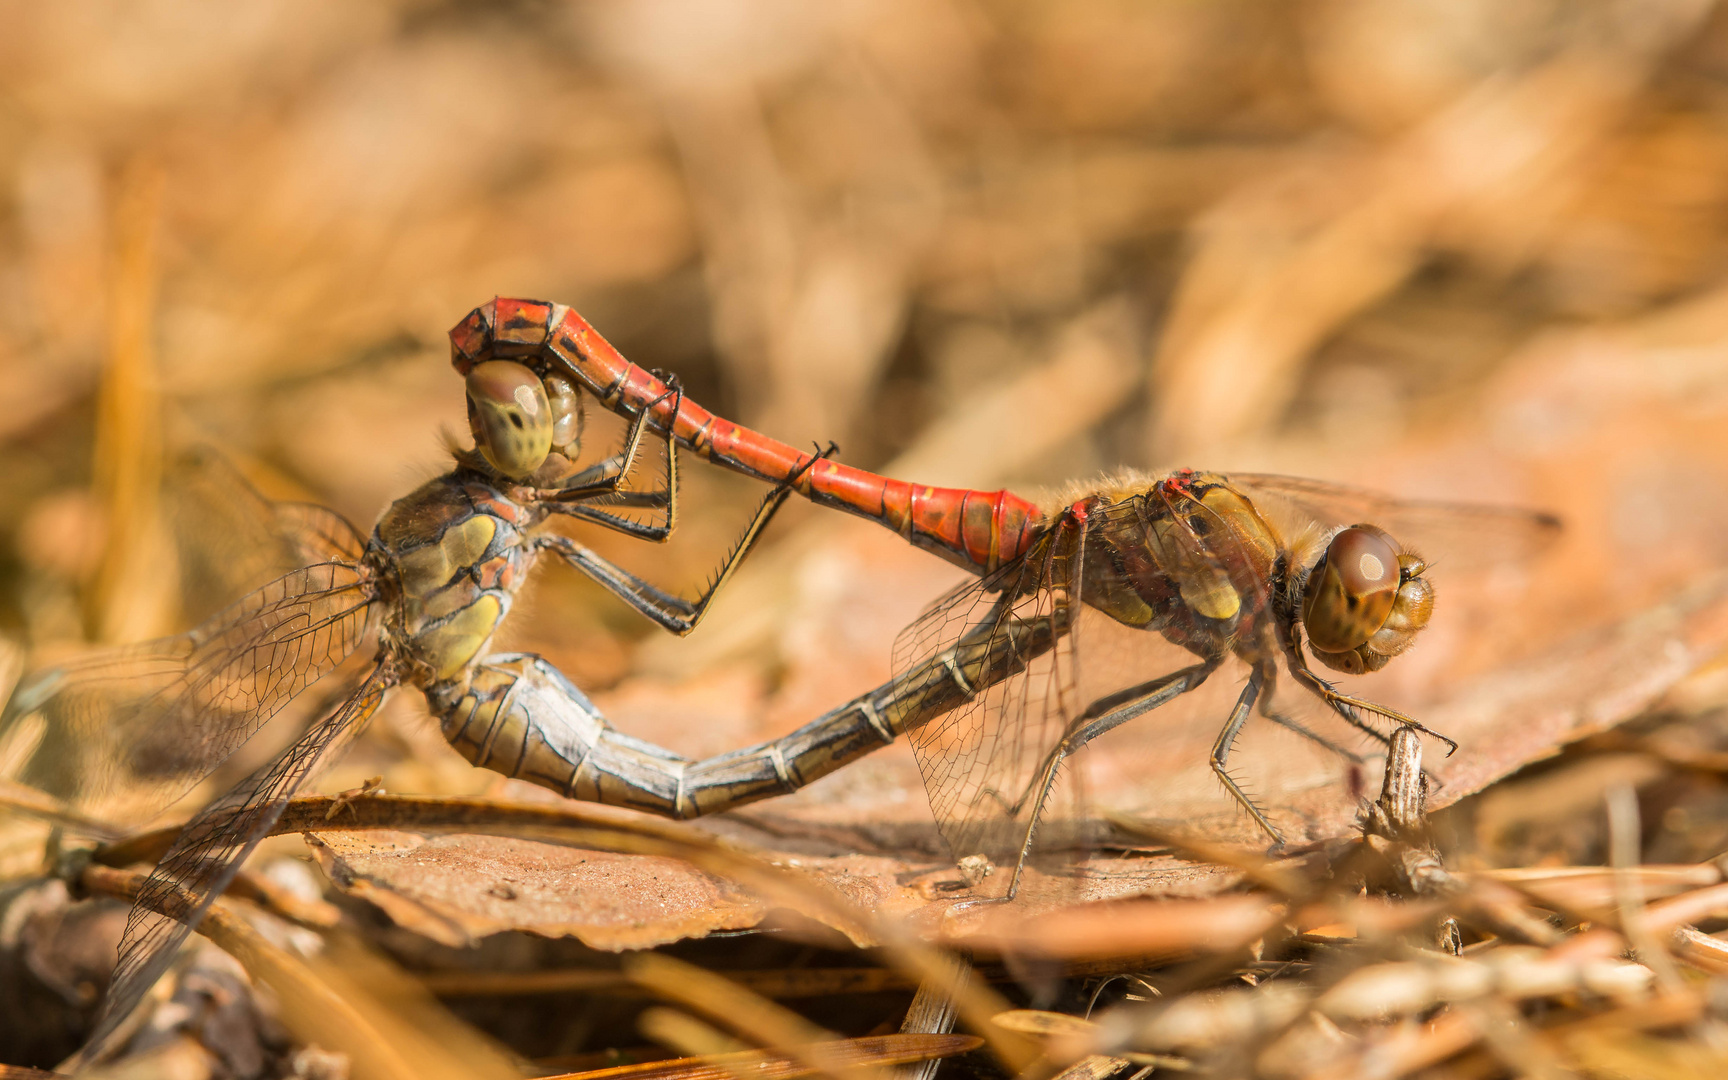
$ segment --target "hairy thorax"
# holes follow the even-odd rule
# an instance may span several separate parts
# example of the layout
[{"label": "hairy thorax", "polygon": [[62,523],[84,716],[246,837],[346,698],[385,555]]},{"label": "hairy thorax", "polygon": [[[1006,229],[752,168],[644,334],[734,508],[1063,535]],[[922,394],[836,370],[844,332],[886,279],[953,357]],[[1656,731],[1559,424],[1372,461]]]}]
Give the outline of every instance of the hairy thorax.
[{"label": "hairy thorax", "polygon": [[535,522],[531,512],[488,481],[472,473],[460,471],[436,478],[392,505],[380,519],[370,543],[373,566],[386,569],[390,603],[384,626],[384,641],[401,666],[404,680],[423,687],[466,679],[472,661],[483,652],[508,611],[532,561],[532,548],[525,531]]},{"label": "hairy thorax", "polygon": [[1219,655],[1254,635],[1265,612],[1267,582],[1271,580],[1280,549],[1278,537],[1245,496],[1215,474],[1180,471],[1139,489],[1125,483],[1094,497],[1086,505],[1089,516],[1102,519],[1086,549],[1085,596],[1089,604],[1125,624],[1162,633],[1172,641],[1202,656]]}]

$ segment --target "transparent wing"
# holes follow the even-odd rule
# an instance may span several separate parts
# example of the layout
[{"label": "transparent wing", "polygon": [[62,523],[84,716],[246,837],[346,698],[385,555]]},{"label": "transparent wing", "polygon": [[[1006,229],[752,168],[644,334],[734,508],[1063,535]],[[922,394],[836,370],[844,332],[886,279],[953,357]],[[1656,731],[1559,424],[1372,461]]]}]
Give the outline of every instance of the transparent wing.
[{"label": "transparent wing", "polygon": [[357,688],[273,762],[259,770],[188,822],[143,887],[129,917],[114,975],[86,1053],[95,1053],[170,964],[177,949],[261,840],[267,836],[295,792],[346,748],[363,729],[396,679],[381,665],[375,666]]},{"label": "transparent wing", "polygon": [[182,602],[190,621],[201,622],[241,597],[299,567],[330,561],[357,562],[364,551],[364,538],[336,512],[310,504],[273,502],[257,491],[221,452],[200,446],[179,455],[168,470],[163,485],[165,518],[171,523],[183,582]]},{"label": "transparent wing", "polygon": [[957,681],[966,700],[954,707],[910,722],[908,733],[939,828],[958,860],[981,854],[1001,871],[998,890],[1005,887],[1040,808],[1034,788],[1047,758],[1077,710],[1078,680],[1072,631],[1078,605],[1084,529],[1063,520],[1021,558],[939,600],[902,634],[896,645],[896,675],[925,686]]},{"label": "transparent wing", "polygon": [[1300,547],[1303,528],[1309,526],[1329,529],[1363,523],[1378,525],[1434,563],[1442,563],[1451,568],[1476,569],[1495,564],[1522,561],[1537,555],[1558,537],[1562,522],[1552,514],[1518,507],[1402,499],[1363,489],[1303,478],[1270,474],[1230,473],[1226,480],[1249,494],[1258,509],[1277,525],[1293,547]]},{"label": "transparent wing", "polygon": [[[1194,488],[1160,484],[1142,498],[1152,511],[1140,513],[1133,527],[1126,520],[1111,526],[1118,531],[1137,526],[1156,549],[1155,567],[1143,568],[1141,576],[1157,573],[1168,579],[1182,601],[1179,617],[1191,617],[1193,612],[1217,612],[1221,601],[1236,605],[1236,615],[1207,624],[1218,652],[1233,650],[1242,635],[1256,636],[1259,650],[1276,653],[1271,616],[1273,585],[1270,575],[1279,553],[1273,546],[1250,550],[1249,543],[1276,538],[1255,536],[1249,523],[1231,518],[1240,503],[1235,497],[1208,503],[1229,492],[1212,489],[1200,497]],[[1135,500],[1111,509],[1112,517],[1125,517]]]},{"label": "transparent wing", "polygon": [[[1011,871],[1030,835],[1042,851],[1071,853],[1091,842],[1093,826],[1076,812],[1080,778],[1108,804],[1167,815],[1204,814],[1217,835],[1258,835],[1207,768],[1207,758],[1244,683],[1233,661],[1227,676],[1144,715],[1136,709],[1177,674],[1235,654],[1261,660],[1268,676],[1261,701],[1272,708],[1278,652],[1270,608],[1276,548],[1262,530],[1246,527],[1235,501],[1176,486],[1159,486],[1087,515],[1084,527],[1061,521],[1020,560],[943,598],[903,634],[897,646],[897,676],[920,689],[938,686],[957,669],[976,693],[944,712],[940,694],[927,695],[936,707],[907,728],[938,824],[958,858],[982,853],[1001,871]],[[1290,767],[1253,752],[1232,761],[1232,774],[1256,803],[1275,810],[1287,785],[1313,783],[1312,772],[1336,776],[1338,760],[1294,731],[1281,731],[1267,743]],[[1310,736],[1357,741],[1322,713],[1318,730],[1299,695],[1275,706],[1280,717],[1300,720]],[[1104,729],[1097,744],[1052,773],[1053,752],[1067,733],[1094,722]],[[1237,741],[1250,752],[1267,738],[1265,719],[1255,718]],[[1038,799],[1053,774],[1055,797],[1040,807]],[[1109,730],[1110,717],[1134,716],[1125,729]]]},{"label": "transparent wing", "polygon": [[268,584],[186,634],[100,652],[29,676],[18,685],[0,716],[0,759],[24,762],[15,779],[59,796],[99,818],[166,805],[204,777],[292,699],[351,655],[368,634],[375,587],[363,567],[349,562],[326,562],[296,570]]},{"label": "transparent wing", "polygon": [[309,503],[284,502],[271,504],[278,535],[290,544],[290,552],[297,566],[326,562],[358,562],[365,552],[366,540],[346,518],[325,507]]}]

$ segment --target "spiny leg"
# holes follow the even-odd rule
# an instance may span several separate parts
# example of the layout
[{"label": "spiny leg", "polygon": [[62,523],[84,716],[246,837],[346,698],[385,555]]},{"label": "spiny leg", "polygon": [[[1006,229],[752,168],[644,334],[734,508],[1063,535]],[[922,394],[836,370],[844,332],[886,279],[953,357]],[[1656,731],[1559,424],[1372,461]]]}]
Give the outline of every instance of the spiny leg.
[{"label": "spiny leg", "polygon": [[[1375,714],[1433,737],[1447,744],[1451,753],[1456,751],[1458,744],[1450,738],[1432,730],[1400,712],[1353,696],[1339,694],[1330,683],[1316,675],[1309,667],[1301,649],[1301,632],[1298,628],[1291,608],[1287,608],[1283,618],[1274,620],[1278,641],[1293,679],[1324,702],[1346,721],[1382,743],[1390,746],[1390,737],[1371,727],[1356,714],[1358,709]],[[1285,594],[1285,604],[1290,603],[1289,596]]]},{"label": "spiny leg", "polygon": [[[675,378],[668,376],[668,389],[647,404],[632,420],[626,435],[624,445],[618,454],[565,481],[560,488],[559,497],[579,501],[611,494],[617,491],[633,467],[654,408],[668,399],[674,400],[675,408],[682,403],[682,390]],[[669,431],[665,443],[669,452],[675,445]]]},{"label": "spiny leg", "polygon": [[673,595],[610,562],[576,541],[560,536],[546,536],[536,542],[541,548],[552,551],[664,628],[681,635],[689,633],[702,620],[715,596],[760,538],[762,532],[789,495],[794,485],[804,472],[834,452],[837,448],[830,444],[766,496],[739,540],[703,593],[694,601]]},{"label": "spiny leg", "polygon": [[1328,682],[1314,674],[1308,667],[1296,647],[1286,649],[1288,665],[1293,678],[1318,697],[1348,722],[1384,744],[1390,744],[1390,736],[1382,733],[1369,725],[1357,715],[1357,709],[1381,716],[1398,724],[1410,727],[1439,740],[1449,747],[1449,754],[1458,750],[1457,742],[1396,710],[1348,695],[1340,694]]},{"label": "spiny leg", "polygon": [[[1396,733],[1386,734],[1362,722],[1351,707],[1359,704],[1380,715],[1387,715],[1406,722],[1411,729],[1429,734],[1456,749],[1454,741],[1390,710],[1333,692],[1330,684],[1314,675],[1294,648],[1286,646],[1293,675],[1352,725],[1389,748]],[[1275,712],[1272,708],[1272,696],[1269,685],[1267,693],[1262,697],[1260,710],[1263,716],[1302,735],[1358,765],[1366,763],[1363,757],[1328,740],[1293,720]],[[1422,774],[1434,783],[1438,783],[1438,776],[1425,767]]]},{"label": "spiny leg", "polygon": [[[1295,733],[1328,751],[1354,764],[1363,764],[1366,760],[1362,755],[1316,732],[1299,722],[1281,713],[1261,708],[1261,715],[1266,719]],[[1377,732],[1372,733],[1384,743],[1386,738]]]},{"label": "spiny leg", "polygon": [[[1300,722],[1277,711],[1274,705],[1274,673],[1269,671],[1267,681],[1259,701],[1258,711],[1266,719],[1290,730],[1331,752],[1355,764],[1363,764],[1365,759],[1359,754],[1312,730]],[[1374,733],[1378,738],[1380,733]]]},{"label": "spiny leg", "polygon": [[1201,685],[1221,664],[1221,659],[1209,659],[1158,678],[1096,700],[1070,724],[1068,731],[1046,757],[1037,777],[1027,791],[1011,809],[1017,815],[1030,797],[1034,800],[1011,881],[1004,900],[1011,900],[1016,894],[1029,854],[1038,822],[1052,789],[1062,761],[1097,737],[1169,702]]},{"label": "spiny leg", "polygon": [[[631,471],[652,411],[658,405],[669,398],[674,399],[674,416],[682,400],[682,390],[673,379],[667,391],[638,412],[628,431],[624,450],[571,478],[544,502],[549,509],[643,539],[659,542],[669,539],[676,526],[679,481],[676,446],[672,430],[668,427],[665,444],[667,466],[664,485],[660,490],[647,492],[623,492],[619,490]],[[665,519],[658,524],[644,524],[584,503],[602,501],[615,506],[635,504],[665,509]]]},{"label": "spiny leg", "polygon": [[[1342,712],[1346,709],[1357,709],[1379,715],[1401,726],[1406,726],[1436,739],[1447,745],[1449,755],[1457,750],[1459,745],[1455,740],[1422,724],[1414,719],[1396,710],[1354,696],[1341,694],[1328,688],[1322,697],[1337,711]],[[1376,735],[1382,742],[1390,744],[1390,735]]]},{"label": "spiny leg", "polygon": [[1284,838],[1227,770],[1228,760],[1235,740],[1252,709],[1266,679],[1265,668],[1258,664],[1251,668],[1248,681],[1232,710],[1214,745],[1210,758],[1211,767],[1228,791],[1275,843],[1281,845]]}]

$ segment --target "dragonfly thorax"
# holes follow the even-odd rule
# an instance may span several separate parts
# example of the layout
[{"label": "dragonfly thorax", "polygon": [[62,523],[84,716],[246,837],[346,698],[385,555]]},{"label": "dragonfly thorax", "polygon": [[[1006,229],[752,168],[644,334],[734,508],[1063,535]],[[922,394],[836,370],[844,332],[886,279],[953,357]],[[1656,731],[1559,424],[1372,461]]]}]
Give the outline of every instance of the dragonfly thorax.
[{"label": "dragonfly thorax", "polygon": [[508,613],[515,594],[526,577],[532,550],[522,531],[532,523],[530,512],[478,476],[461,471],[437,478],[388,508],[373,534],[374,562],[392,567],[396,595],[385,620],[384,641],[397,653],[407,680],[424,686],[462,678]]}]

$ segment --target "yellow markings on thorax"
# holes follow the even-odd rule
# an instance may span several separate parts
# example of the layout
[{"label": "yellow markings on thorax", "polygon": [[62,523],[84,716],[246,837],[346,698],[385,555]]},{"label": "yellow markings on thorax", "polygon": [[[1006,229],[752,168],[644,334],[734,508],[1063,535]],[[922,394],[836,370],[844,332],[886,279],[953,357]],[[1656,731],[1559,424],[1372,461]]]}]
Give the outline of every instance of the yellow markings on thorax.
[{"label": "yellow markings on thorax", "polygon": [[475,658],[494,630],[502,615],[502,604],[496,596],[485,594],[442,625],[420,634],[415,639],[415,649],[440,680],[452,678]]},{"label": "yellow markings on thorax", "polygon": [[1190,533],[1188,524],[1168,517],[1159,517],[1152,520],[1148,540],[1157,563],[1176,585],[1183,603],[1196,614],[1209,619],[1226,620],[1233,618],[1241,611],[1240,598],[1225,569],[1199,549],[1196,538]]},{"label": "yellow markings on thorax", "polygon": [[[1268,526],[1245,496],[1223,484],[1213,484],[1200,493],[1200,508],[1182,508],[1176,512],[1187,520],[1186,524],[1167,522],[1170,533],[1161,537],[1161,555],[1173,560],[1167,565],[1181,570],[1175,576],[1183,602],[1202,617],[1223,620],[1236,618],[1242,610],[1242,596],[1231,574],[1245,572],[1261,578],[1270,571],[1277,555],[1277,541]],[[1253,565],[1246,567],[1230,567],[1229,559],[1244,555]]]},{"label": "yellow markings on thorax", "polygon": [[1103,609],[1115,620],[1127,626],[1143,628],[1152,623],[1157,617],[1157,612],[1131,587],[1114,587],[1100,595],[1088,596],[1088,602]]},{"label": "yellow markings on thorax", "polygon": [[1207,566],[1196,574],[1179,580],[1179,590],[1184,603],[1199,615],[1212,619],[1225,620],[1235,617],[1241,609],[1240,597],[1225,574]]},{"label": "yellow markings on thorax", "polygon": [[400,555],[397,560],[405,596],[422,600],[447,585],[456,574],[478,563],[496,534],[497,522],[486,514],[477,514],[448,529],[436,543],[413,549]]},{"label": "yellow markings on thorax", "polygon": [[1256,569],[1262,572],[1269,572],[1278,555],[1278,540],[1267,523],[1244,495],[1237,491],[1223,486],[1218,486],[1208,490],[1202,498],[1203,505],[1218,515],[1220,527],[1229,530],[1244,551],[1257,563]]}]

